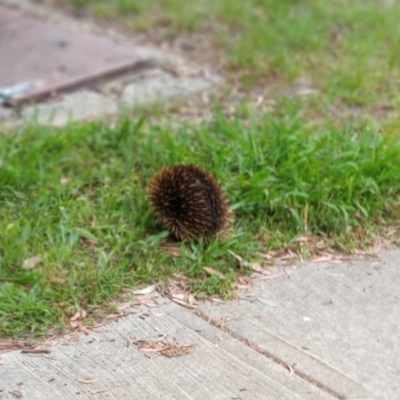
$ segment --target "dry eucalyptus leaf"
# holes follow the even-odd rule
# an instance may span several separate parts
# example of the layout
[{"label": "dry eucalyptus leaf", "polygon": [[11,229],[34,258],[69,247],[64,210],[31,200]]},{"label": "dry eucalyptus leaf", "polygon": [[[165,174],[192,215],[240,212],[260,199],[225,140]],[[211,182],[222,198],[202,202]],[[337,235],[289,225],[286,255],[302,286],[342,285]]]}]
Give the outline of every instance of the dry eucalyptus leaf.
[{"label": "dry eucalyptus leaf", "polygon": [[220,299],[216,298],[211,298],[210,300],[215,303],[222,304],[226,304],[226,302]]},{"label": "dry eucalyptus leaf", "polygon": [[60,180],[60,184],[62,185],[66,185],[70,183],[71,181],[71,179],[67,178],[63,177],[65,178],[61,178]]},{"label": "dry eucalyptus leaf", "polygon": [[226,279],[226,276],[221,272],[211,267],[206,266],[202,268],[210,275],[215,275],[219,277],[221,279]]},{"label": "dry eucalyptus leaf", "polygon": [[241,290],[245,290],[251,288],[251,284],[249,283],[244,283],[246,284],[240,283],[234,283],[234,287],[237,289]]},{"label": "dry eucalyptus leaf", "polygon": [[182,292],[175,290],[171,290],[170,294],[172,298],[184,301],[186,297],[186,294]]},{"label": "dry eucalyptus leaf", "polygon": [[267,270],[263,268],[261,264],[256,262],[252,262],[248,263],[245,263],[255,272],[256,272],[260,273],[264,275],[270,275],[270,271]]},{"label": "dry eucalyptus leaf", "polygon": [[180,257],[181,255],[181,249],[180,247],[172,246],[161,246],[160,248],[161,250],[166,252],[170,254],[174,257]]},{"label": "dry eucalyptus leaf", "polygon": [[267,260],[272,260],[274,256],[270,253],[261,253],[259,252],[256,254]]},{"label": "dry eucalyptus leaf", "polygon": [[268,300],[269,299],[262,298],[257,296],[257,299],[262,303],[269,306],[270,307],[276,308],[277,306],[277,304],[272,301]]},{"label": "dry eucalyptus leaf", "polygon": [[156,285],[151,285],[147,287],[139,290],[133,291],[133,294],[138,295],[146,295],[151,293],[156,289]]},{"label": "dry eucalyptus leaf", "polygon": [[311,260],[316,263],[332,261],[334,257],[333,255],[328,255],[330,256],[324,256],[318,257],[314,259]]},{"label": "dry eucalyptus leaf", "polygon": [[240,266],[245,267],[249,267],[254,271],[263,274],[267,275],[271,273],[269,271],[264,269],[260,263],[256,262],[250,262],[246,261],[240,256],[229,250],[228,250],[231,255],[236,259],[239,261]]},{"label": "dry eucalyptus leaf", "polygon": [[42,262],[42,258],[41,255],[37,255],[30,258],[24,260],[22,265],[22,269],[32,269],[34,268]]},{"label": "dry eucalyptus leaf", "polygon": [[99,380],[100,376],[96,377],[98,378],[89,379],[85,380],[86,379],[81,380],[77,379],[78,382],[86,384],[91,384],[97,382]]},{"label": "dry eucalyptus leaf", "polygon": [[286,273],[282,272],[280,273],[279,273],[271,275],[265,275],[261,277],[257,278],[253,278],[253,279],[258,280],[271,280],[284,276],[285,274]]},{"label": "dry eucalyptus leaf", "polygon": [[308,242],[309,240],[309,238],[305,236],[301,236],[297,238],[293,241],[295,242],[302,243]]},{"label": "dry eucalyptus leaf", "polygon": [[82,309],[80,309],[70,318],[70,322],[80,320],[78,319],[85,318],[87,314],[86,310]]},{"label": "dry eucalyptus leaf", "polygon": [[292,377],[294,375],[294,371],[293,367],[288,364],[287,367],[287,368],[289,372],[287,375],[287,377]]},{"label": "dry eucalyptus leaf", "polygon": [[240,256],[234,253],[233,251],[229,250],[228,251],[234,258],[238,260],[241,265],[243,262],[243,258]]},{"label": "dry eucalyptus leaf", "polygon": [[290,260],[294,258],[297,258],[298,256],[297,254],[290,250],[289,250],[287,254],[280,257],[279,258],[281,261],[286,260]]},{"label": "dry eucalyptus leaf", "polygon": [[189,354],[190,349],[194,345],[184,345],[172,344],[167,342],[163,340],[155,341],[150,340],[150,341],[141,340],[135,343],[140,351],[150,353],[159,353],[170,358]]},{"label": "dry eucalyptus leaf", "polygon": [[125,316],[125,313],[121,312],[122,313],[115,314],[111,314],[106,316],[105,318],[109,320],[113,319],[117,319],[122,317]]},{"label": "dry eucalyptus leaf", "polygon": [[185,307],[192,308],[197,308],[197,306],[195,305],[193,305],[182,300],[175,298],[171,297],[171,300],[176,303]]},{"label": "dry eucalyptus leaf", "polygon": [[3,341],[5,342],[0,342],[0,351],[5,349],[8,350],[12,350],[20,348],[22,345],[21,343],[10,341]]},{"label": "dry eucalyptus leaf", "polygon": [[190,294],[189,293],[188,298],[187,300],[190,305],[192,305],[196,304],[196,301],[194,296],[192,295],[194,294]]}]

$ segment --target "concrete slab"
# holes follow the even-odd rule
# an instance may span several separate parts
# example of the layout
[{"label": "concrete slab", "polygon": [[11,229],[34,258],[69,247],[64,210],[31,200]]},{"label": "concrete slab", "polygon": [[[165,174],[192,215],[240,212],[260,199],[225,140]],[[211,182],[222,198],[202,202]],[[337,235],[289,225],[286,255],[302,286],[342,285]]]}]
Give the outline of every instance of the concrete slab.
[{"label": "concrete slab", "polygon": [[22,110],[21,116],[24,121],[34,121],[40,124],[58,126],[62,126],[70,122],[81,120],[89,120],[103,116],[112,115],[118,112],[118,108],[116,102],[105,96],[91,91],[83,90],[63,97],[61,100],[27,107]]},{"label": "concrete slab", "polygon": [[[259,399],[284,399],[288,393],[287,390],[291,391],[289,398],[294,399],[302,398],[312,400],[319,400],[336,398],[322,389],[296,375],[291,376],[287,368],[266,357],[242,342],[222,330],[215,327],[207,322],[202,318],[196,317],[194,313],[184,312],[174,304],[169,303],[166,307],[166,312],[178,322],[187,328],[194,331],[213,344],[216,348],[220,349],[265,375],[263,381],[268,382],[268,387],[274,387],[277,383],[282,389],[276,397],[268,397],[269,392],[264,393],[264,396]],[[248,397],[239,396],[240,400]],[[260,398],[254,397],[256,399]]]},{"label": "concrete slab", "polygon": [[140,105],[149,104],[161,101],[163,102],[172,99],[181,98],[201,91],[209,88],[219,79],[205,79],[199,76],[179,78],[162,71],[156,71],[154,74],[141,80],[128,84],[124,89],[121,97],[121,101],[124,106],[132,107]]},{"label": "concrete slab", "polygon": [[[17,351],[2,354],[0,365],[0,399],[26,398],[33,399],[90,399],[94,398],[121,399],[301,399],[400,400],[400,343],[398,339],[398,326],[400,318],[400,301],[397,289],[400,283],[400,250],[381,253],[376,261],[347,262],[339,265],[310,263],[297,268],[286,268],[286,278],[261,282],[242,299],[225,304],[205,303],[192,312],[158,296],[156,307],[114,322],[89,335],[71,335],[57,340],[50,346],[51,354],[31,356]],[[170,358],[154,353],[145,353],[138,348],[137,342],[147,340],[165,340],[173,344],[192,346],[189,354]],[[288,374],[287,366],[293,368],[294,374]]]},{"label": "concrete slab", "polygon": [[[93,333],[87,336],[80,335],[77,341],[61,341],[53,345],[49,355],[35,357],[15,351],[1,355],[5,364],[0,365],[0,399],[26,398],[31,400],[42,399],[152,399],[236,399],[327,400],[335,398],[296,376],[290,378],[286,369],[263,356],[209,324],[189,311],[171,302],[165,302],[143,315],[133,315],[106,326],[98,333]],[[193,346],[189,354],[170,358],[154,353],[144,353],[133,344],[140,340],[163,340],[173,343]]]},{"label": "concrete slab", "polygon": [[23,11],[4,7],[0,5],[0,88],[7,88],[22,84],[27,84],[26,89],[11,96],[9,100],[13,103],[47,97],[64,90],[70,90],[99,79],[134,70],[139,70],[151,65],[151,61],[140,49],[136,50],[133,46],[124,46],[106,39],[74,32],[58,25],[49,23]]},{"label": "concrete slab", "polygon": [[[149,70],[146,74],[130,75],[126,81],[122,77],[114,82],[109,82],[104,88],[104,92],[97,93],[89,90],[83,90],[65,95],[59,100],[28,106],[22,109],[20,113],[22,121],[34,121],[44,125],[62,126],[74,121],[90,120],[102,117],[115,115],[124,110],[159,102],[162,103],[170,100],[182,98],[210,88],[213,80],[199,77],[189,77],[179,78],[158,69]],[[6,113],[5,120],[10,116]],[[123,95],[117,95],[120,90]],[[1,108],[0,110],[0,121],[1,119]]]},{"label": "concrete slab", "polygon": [[[16,59],[17,51],[12,52],[13,57],[0,57],[0,86],[0,90],[6,89],[7,96],[1,100],[15,107],[15,113],[22,117],[18,121],[34,119],[40,123],[61,126],[71,121],[91,119],[107,115],[115,115],[128,109],[157,102],[165,102],[186,97],[210,88],[220,81],[219,77],[209,71],[203,71],[201,66],[193,65],[175,54],[157,48],[138,46],[132,39],[113,33],[102,31],[99,27],[69,18],[50,9],[36,5],[25,0],[0,0],[0,31],[4,33],[0,38],[0,55],[10,54],[10,48],[17,49],[25,62],[20,62]],[[4,107],[0,107],[0,120],[6,123],[13,117]],[[28,99],[49,100],[44,103],[29,105]],[[48,62],[49,50],[57,52]],[[22,81],[28,85],[16,85]]]},{"label": "concrete slab", "polygon": [[389,400],[400,399],[400,342],[398,338],[400,315],[400,299],[398,291],[400,284],[400,251],[382,252],[378,261],[346,263],[338,265],[326,264],[308,264],[295,269],[287,269],[285,278],[266,281],[245,298],[219,307],[208,304],[201,307],[202,312],[209,318],[226,321],[225,325],[231,333],[254,343],[273,359],[292,366],[298,375],[328,388],[340,398],[349,399],[376,399]]},{"label": "concrete slab", "polygon": [[[213,86],[209,81],[194,77],[182,80],[173,77],[160,81],[158,76],[153,76],[149,73],[150,79],[143,83],[133,79],[134,83],[127,83],[126,87],[130,90],[125,92],[125,97],[122,101],[120,96],[112,93],[111,87],[118,87],[120,79],[115,82],[110,82],[104,91],[98,92],[87,90],[82,90],[62,96],[57,100],[26,106],[18,110],[11,109],[0,106],[0,123],[17,125],[26,122],[36,122],[43,125],[50,125],[59,127],[75,121],[86,121],[111,116],[115,116],[122,112],[144,106],[149,106],[153,104],[163,104],[168,101],[183,99],[188,96],[197,94]],[[155,82],[149,80],[154,78]],[[174,85],[173,90],[169,90]],[[166,87],[161,86],[165,83]]]}]

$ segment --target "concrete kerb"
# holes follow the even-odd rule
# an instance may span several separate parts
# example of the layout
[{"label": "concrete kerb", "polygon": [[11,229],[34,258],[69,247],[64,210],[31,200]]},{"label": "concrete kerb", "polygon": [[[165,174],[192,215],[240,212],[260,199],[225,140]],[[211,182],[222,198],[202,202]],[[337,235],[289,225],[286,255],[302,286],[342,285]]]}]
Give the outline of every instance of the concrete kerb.
[{"label": "concrete kerb", "polygon": [[68,93],[60,93],[44,102],[13,109],[0,106],[0,124],[13,124],[21,122],[35,122],[46,125],[61,126],[69,122],[95,119],[105,116],[115,116],[124,111],[143,106],[148,106],[154,103],[163,103],[180,99],[208,90],[222,82],[220,77],[197,66],[192,65],[179,56],[154,48],[137,46],[132,40],[114,32],[103,32],[93,24],[74,20],[44,7],[34,5],[26,1],[0,0],[0,4],[12,5],[46,19],[51,23],[57,23],[72,30],[82,33],[107,37],[114,42],[133,46],[139,55],[140,59],[146,60],[146,64],[151,64],[111,79],[97,82],[84,86],[79,90]]},{"label": "concrete kerb", "polygon": [[[210,89],[218,80],[215,76],[212,80],[194,76],[181,78],[176,77],[159,69],[154,69],[144,74],[139,74],[135,77],[129,76],[125,77],[122,84],[118,81],[111,81],[105,87],[104,93],[108,91],[109,95],[84,89],[65,95],[59,100],[44,103],[26,107],[21,112],[22,121],[34,121],[45,125],[62,126],[70,122],[95,119],[104,116],[115,116],[128,109],[179,99]],[[110,94],[112,87],[115,94]]]}]

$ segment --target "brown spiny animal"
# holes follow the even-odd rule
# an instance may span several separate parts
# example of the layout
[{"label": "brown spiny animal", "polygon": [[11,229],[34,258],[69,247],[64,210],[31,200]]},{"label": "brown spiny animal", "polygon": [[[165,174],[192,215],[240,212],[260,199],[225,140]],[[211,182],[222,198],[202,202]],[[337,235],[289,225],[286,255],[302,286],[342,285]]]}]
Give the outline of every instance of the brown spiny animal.
[{"label": "brown spiny animal", "polygon": [[163,224],[177,240],[197,240],[201,239],[207,242],[216,235],[225,236],[233,219],[233,214],[229,208],[229,203],[225,194],[212,175],[201,168],[191,165],[178,165],[163,168],[155,174],[148,186],[148,196],[158,220]]}]

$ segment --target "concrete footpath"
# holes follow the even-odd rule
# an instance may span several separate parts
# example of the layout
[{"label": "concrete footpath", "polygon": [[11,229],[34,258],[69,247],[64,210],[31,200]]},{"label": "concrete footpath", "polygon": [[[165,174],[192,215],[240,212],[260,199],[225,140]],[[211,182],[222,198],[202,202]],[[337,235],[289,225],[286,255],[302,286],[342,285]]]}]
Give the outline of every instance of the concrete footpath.
[{"label": "concrete footpath", "polygon": [[114,321],[89,334],[72,334],[55,340],[49,346],[50,354],[26,354],[18,350],[0,354],[0,399],[196,399],[283,399],[327,400],[332,399],[367,400],[377,399],[392,400],[400,399],[400,342],[399,338],[400,312],[400,250],[381,251],[376,260],[344,262],[340,264],[326,263],[308,263],[294,267],[275,267],[285,273],[282,277],[271,280],[260,280],[238,300],[224,303],[206,302],[192,308],[186,308],[156,294],[151,294],[151,304],[141,306],[139,312]]}]

